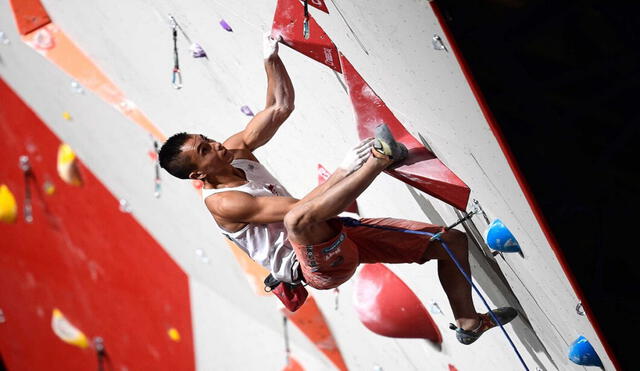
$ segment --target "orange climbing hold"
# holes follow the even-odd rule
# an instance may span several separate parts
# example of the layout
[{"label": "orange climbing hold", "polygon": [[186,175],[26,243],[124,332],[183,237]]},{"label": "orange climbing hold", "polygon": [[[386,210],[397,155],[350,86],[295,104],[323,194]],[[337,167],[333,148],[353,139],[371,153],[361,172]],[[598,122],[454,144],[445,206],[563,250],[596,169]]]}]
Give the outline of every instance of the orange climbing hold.
[{"label": "orange climbing hold", "polygon": [[436,343],[442,343],[442,336],[435,323],[423,305],[410,288],[397,276],[382,264],[370,264],[362,268],[355,286],[355,308],[361,321],[369,330],[380,335],[395,338],[424,338]]},{"label": "orange climbing hold", "polygon": [[75,186],[81,186],[83,183],[76,156],[74,152],[68,144],[61,144],[58,149],[57,162],[57,169],[59,177],[66,183]]}]

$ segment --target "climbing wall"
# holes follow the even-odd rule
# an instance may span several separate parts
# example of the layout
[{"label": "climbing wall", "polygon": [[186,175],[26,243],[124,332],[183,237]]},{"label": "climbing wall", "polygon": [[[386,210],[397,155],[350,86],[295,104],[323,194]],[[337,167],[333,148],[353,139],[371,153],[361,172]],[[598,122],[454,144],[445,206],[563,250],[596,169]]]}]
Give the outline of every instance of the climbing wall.
[{"label": "climbing wall", "polygon": [[[46,369],[53,364],[66,365],[66,369],[94,369],[99,359],[120,369],[194,369],[194,362],[188,278],[162,248],[130,215],[119,210],[118,201],[82,163],[77,163],[82,183],[66,184],[58,174],[56,158],[61,143],[4,82],[0,80],[0,127],[4,140],[0,155],[3,159],[0,171],[3,183],[21,206],[14,222],[0,224],[2,239],[0,298],[3,320],[0,330],[0,347],[8,369]],[[57,310],[89,339],[101,338],[106,351],[99,356],[96,348],[87,346],[89,342],[67,337],[56,338],[56,334],[71,332],[53,319]],[[28,159],[30,171],[25,172],[17,165],[21,159]],[[67,345],[63,340],[78,341],[75,347]],[[23,209],[30,203],[31,211]]]},{"label": "climbing wall", "polygon": [[[78,274],[66,272],[70,284],[54,284],[55,276],[42,276],[41,290],[18,289],[29,282],[28,269],[10,260],[1,260],[13,273],[2,277],[0,352],[8,368],[38,368],[41,363],[19,364],[20,351],[36,347],[35,337],[45,346],[60,347],[59,361],[85,370],[96,356],[95,341],[85,350],[60,342],[48,326],[57,291],[69,286],[61,312],[90,338],[101,335],[115,364],[139,370],[165,356],[184,363],[169,369],[264,369],[300,368],[309,370],[338,369],[368,370],[423,369],[517,369],[522,366],[502,333],[493,331],[468,348],[457,343],[447,324],[453,320],[433,263],[387,267],[424,308],[418,311],[435,335],[411,339],[381,336],[361,321],[362,302],[358,275],[336,291],[311,291],[313,298],[303,312],[283,313],[273,297],[261,295],[255,281],[262,272],[240,258],[216,231],[194,185],[156,172],[154,144],[177,131],[199,132],[221,140],[240,130],[264,104],[266,81],[262,64],[261,35],[268,31],[284,35],[280,53],[296,89],[296,110],[269,144],[255,154],[295,196],[301,197],[318,183],[318,163],[332,171],[346,150],[368,132],[373,121],[383,118],[411,149],[415,162],[380,177],[358,200],[358,212],[365,217],[391,216],[443,224],[453,223],[477,198],[490,220],[500,218],[517,238],[523,254],[493,255],[481,238],[490,221],[478,216],[460,228],[469,231],[473,274],[478,286],[493,306],[514,305],[522,315],[506,328],[530,369],[581,369],[566,358],[570,343],[584,334],[609,369],[611,362],[597,333],[594,319],[576,312],[580,298],[535,211],[477,96],[433,7],[426,1],[310,1],[307,13],[299,1],[210,1],[143,0],[130,2],[44,0],[36,18],[31,8],[12,7],[9,0],[0,0],[0,77],[39,117],[32,131],[16,130],[18,118],[7,119],[2,135],[15,141],[0,180],[12,190],[22,208],[24,184],[16,156],[29,153],[29,143],[48,150],[40,155],[49,168],[33,166],[39,180],[56,180],[54,150],[61,141],[69,144],[80,160],[81,171],[89,181],[79,189],[60,184],[56,192],[67,196],[52,212],[66,227],[100,209],[101,220],[113,233],[100,239],[121,271],[130,287],[107,281],[105,290],[124,290],[122,300],[109,300]],[[26,227],[53,229],[44,215],[36,214],[30,226],[21,221],[0,225],[13,254],[24,254],[20,247],[41,248],[38,241],[20,243]],[[94,311],[140,313],[147,307],[164,321],[154,321],[141,333],[112,315],[93,316],[90,304],[72,306],[73,300],[89,304],[99,299],[107,301]],[[69,242],[62,241],[49,259],[57,265],[91,272],[91,265],[69,251]],[[77,225],[79,249],[99,249],[86,241],[105,229]],[[37,336],[9,336],[38,317]],[[182,88],[176,90],[174,50],[172,32],[175,28]],[[134,354],[115,351],[136,341],[144,342],[147,350]],[[194,58],[189,48],[197,42],[208,57]],[[20,304],[29,310],[17,317],[11,315]],[[182,335],[178,343],[167,331],[174,328]],[[142,235],[148,242],[124,243]],[[167,272],[157,284],[153,272]],[[309,26],[309,39],[304,39],[305,17]],[[93,200],[99,187],[102,206]],[[165,312],[169,297],[175,312]],[[476,296],[476,307],[483,311],[482,301]],[[138,337],[116,337],[129,331]],[[25,258],[26,263],[36,263],[38,257]]]}]

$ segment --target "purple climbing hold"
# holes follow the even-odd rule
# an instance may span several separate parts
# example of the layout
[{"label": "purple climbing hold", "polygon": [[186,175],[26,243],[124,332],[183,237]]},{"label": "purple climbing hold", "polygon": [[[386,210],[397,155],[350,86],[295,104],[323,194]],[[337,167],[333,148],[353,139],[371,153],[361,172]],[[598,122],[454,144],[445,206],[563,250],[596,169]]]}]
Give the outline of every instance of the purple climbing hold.
[{"label": "purple climbing hold", "polygon": [[254,114],[251,109],[248,106],[244,105],[246,106],[242,106],[240,110],[241,110],[242,113],[248,116],[254,116]]},{"label": "purple climbing hold", "polygon": [[193,43],[190,47],[190,49],[194,58],[198,58],[207,57],[207,55],[205,51],[202,47],[202,46],[197,43]]},{"label": "purple climbing hold", "polygon": [[233,32],[233,31],[229,24],[223,19],[221,19],[219,23],[223,29],[224,29],[229,32]]}]

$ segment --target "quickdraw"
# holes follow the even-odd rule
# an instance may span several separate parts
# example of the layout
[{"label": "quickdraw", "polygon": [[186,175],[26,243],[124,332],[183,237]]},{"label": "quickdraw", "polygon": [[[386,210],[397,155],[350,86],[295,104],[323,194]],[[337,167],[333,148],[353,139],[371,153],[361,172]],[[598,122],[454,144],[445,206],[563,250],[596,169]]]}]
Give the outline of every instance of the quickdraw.
[{"label": "quickdraw", "polygon": [[[155,169],[154,190],[154,197],[156,198],[160,198],[161,194],[161,183],[160,170],[159,159],[156,159],[155,164]],[[154,146],[154,150],[156,154],[159,154],[158,142],[154,140],[153,144]]]},{"label": "quickdraw", "polygon": [[304,39],[309,39],[310,36],[309,21],[308,0],[304,0],[304,12],[303,31],[303,35]]},{"label": "quickdraw", "polygon": [[23,172],[24,176],[25,186],[25,195],[24,214],[24,218],[27,223],[31,223],[33,220],[32,207],[32,203],[31,184],[34,183],[34,177],[28,156],[24,155],[19,157],[19,166]]},{"label": "quickdraw", "polygon": [[177,33],[178,25],[173,16],[170,16],[170,22],[171,20],[173,42],[174,62],[173,70],[172,75],[172,86],[176,89],[182,89],[182,77],[179,66],[179,60],[177,42]]}]

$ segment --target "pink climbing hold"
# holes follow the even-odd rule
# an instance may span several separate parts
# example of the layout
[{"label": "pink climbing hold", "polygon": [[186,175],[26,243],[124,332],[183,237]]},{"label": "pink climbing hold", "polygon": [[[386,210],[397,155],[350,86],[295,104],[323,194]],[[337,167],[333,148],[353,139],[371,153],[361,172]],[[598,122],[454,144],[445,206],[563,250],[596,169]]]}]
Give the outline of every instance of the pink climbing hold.
[{"label": "pink climbing hold", "polygon": [[344,79],[347,85],[355,114],[357,123],[358,134],[361,139],[374,136],[375,127],[382,123],[386,123],[397,140],[405,145],[409,151],[409,157],[399,167],[386,171],[390,175],[431,195],[461,210],[466,210],[470,192],[469,187],[448,168],[431,152],[420,142],[412,136],[386,105],[357,72],[344,55],[340,54]]},{"label": "pink climbing hold", "polygon": [[382,264],[368,264],[362,268],[355,286],[354,300],[355,308],[360,320],[369,330],[380,335],[395,338],[423,338],[438,344],[442,343],[442,337],[438,328],[426,309],[410,288],[397,276]]},{"label": "pink climbing hold", "polygon": [[342,72],[338,51],[335,45],[324,31],[310,15],[308,19],[309,25],[309,38],[305,39],[303,32],[303,23],[305,18],[304,11],[304,5],[297,0],[278,0],[272,27],[272,35],[274,38],[281,34],[283,39],[282,43],[303,54],[329,67],[338,72]]},{"label": "pink climbing hold", "polygon": [[221,27],[225,30],[229,32],[233,32],[233,30],[227,22],[223,19],[221,19],[219,23]]}]

